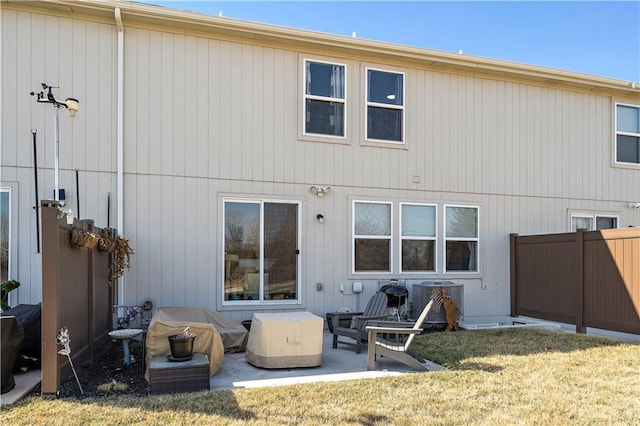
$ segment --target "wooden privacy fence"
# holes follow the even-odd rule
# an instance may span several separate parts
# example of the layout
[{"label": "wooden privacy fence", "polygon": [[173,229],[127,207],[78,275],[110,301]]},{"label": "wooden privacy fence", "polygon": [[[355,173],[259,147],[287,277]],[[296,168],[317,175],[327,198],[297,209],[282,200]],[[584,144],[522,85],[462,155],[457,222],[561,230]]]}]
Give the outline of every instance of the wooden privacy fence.
[{"label": "wooden privacy fence", "polygon": [[583,333],[589,327],[640,335],[640,227],[618,229],[586,232],[581,229],[574,233],[524,236],[512,234],[510,238],[511,316],[521,315],[576,325],[576,332]]},{"label": "wooden privacy fence", "polygon": [[[65,347],[58,344],[56,340],[60,329],[67,327],[70,340],[71,356],[74,366],[93,361],[95,349],[109,340],[108,334],[112,326],[112,307],[115,294],[108,280],[110,256],[107,252],[98,251],[97,246],[89,249],[91,235],[79,231],[87,231],[98,233],[99,229],[93,227],[93,220],[76,220],[72,226],[66,224],[66,215],[61,215],[56,201],[44,200],[41,205],[42,229],[42,378],[41,388],[42,395],[48,397],[57,397],[60,383],[73,373],[67,357],[57,352]],[[84,235],[85,249],[71,243],[73,229],[75,229],[74,244],[82,244]]]}]

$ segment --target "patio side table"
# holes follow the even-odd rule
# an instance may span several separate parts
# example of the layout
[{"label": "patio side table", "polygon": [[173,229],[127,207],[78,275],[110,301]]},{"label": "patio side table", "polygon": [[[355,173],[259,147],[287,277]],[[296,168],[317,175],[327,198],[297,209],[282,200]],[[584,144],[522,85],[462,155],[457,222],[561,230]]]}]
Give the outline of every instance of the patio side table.
[{"label": "patio side table", "polygon": [[209,362],[208,355],[201,353],[194,353],[192,360],[177,362],[168,360],[167,355],[163,355],[152,358],[149,368],[150,393],[191,392],[210,389]]}]

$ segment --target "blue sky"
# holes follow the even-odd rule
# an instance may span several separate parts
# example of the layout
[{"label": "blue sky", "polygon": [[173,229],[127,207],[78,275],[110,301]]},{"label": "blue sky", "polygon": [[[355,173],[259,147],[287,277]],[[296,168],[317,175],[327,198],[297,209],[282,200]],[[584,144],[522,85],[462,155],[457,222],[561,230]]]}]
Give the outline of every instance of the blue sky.
[{"label": "blue sky", "polygon": [[493,1],[449,1],[445,2],[427,1],[242,1],[188,1],[138,0],[142,2],[213,15],[221,13],[226,17],[348,36],[355,32],[359,38],[375,40],[451,52],[462,50],[465,54],[542,66],[631,81],[640,82],[640,1]]}]

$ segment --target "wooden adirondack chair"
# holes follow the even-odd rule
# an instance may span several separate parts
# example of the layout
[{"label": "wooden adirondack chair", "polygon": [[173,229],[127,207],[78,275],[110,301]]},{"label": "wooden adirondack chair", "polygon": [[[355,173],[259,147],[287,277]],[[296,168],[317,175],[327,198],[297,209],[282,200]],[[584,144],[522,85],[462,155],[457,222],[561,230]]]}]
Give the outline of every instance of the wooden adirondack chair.
[{"label": "wooden adirondack chair", "polygon": [[[422,333],[422,326],[434,301],[430,300],[414,324],[406,323],[404,327],[398,325],[386,327],[374,326],[367,326],[368,334],[368,361],[367,366],[368,370],[375,370],[376,355],[383,356],[400,362],[410,366],[417,370],[426,371],[445,370],[446,368],[432,362],[424,359],[410,352],[409,348],[415,336]],[[399,336],[404,337],[399,339],[388,339],[383,337],[382,334]]]},{"label": "wooden adirondack chair", "polygon": [[[337,348],[338,343],[346,344],[355,346],[356,354],[361,353],[361,348],[362,342],[366,342],[367,336],[366,326],[370,320],[381,319],[387,319],[387,314],[386,312],[388,299],[386,294],[378,291],[368,302],[363,312],[357,312],[353,313],[347,312],[337,312],[332,314],[333,340],[333,349]],[[356,341],[355,343],[351,341],[339,340],[339,335]],[[350,327],[344,326],[344,319],[351,320]]]}]

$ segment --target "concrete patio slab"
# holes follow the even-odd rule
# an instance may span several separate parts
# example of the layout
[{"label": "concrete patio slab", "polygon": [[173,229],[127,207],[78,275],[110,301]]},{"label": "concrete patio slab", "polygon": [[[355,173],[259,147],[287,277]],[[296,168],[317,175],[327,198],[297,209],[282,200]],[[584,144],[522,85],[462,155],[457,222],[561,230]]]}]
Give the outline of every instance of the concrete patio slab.
[{"label": "concrete patio slab", "polygon": [[13,404],[33,389],[41,380],[41,370],[30,370],[23,373],[14,373],[15,387],[10,391],[4,394],[0,395],[0,405],[2,407]]},{"label": "concrete patio slab", "polygon": [[306,383],[350,380],[382,377],[419,372],[392,360],[378,359],[375,371],[367,371],[367,357],[366,344],[361,354],[356,354],[353,346],[338,344],[338,348],[332,349],[332,334],[326,329],[323,334],[323,342],[322,363],[319,367],[280,369],[268,369],[255,367],[246,361],[244,353],[237,353],[225,354],[224,361],[218,373],[211,378],[210,386],[211,390],[218,390],[272,386]]}]

